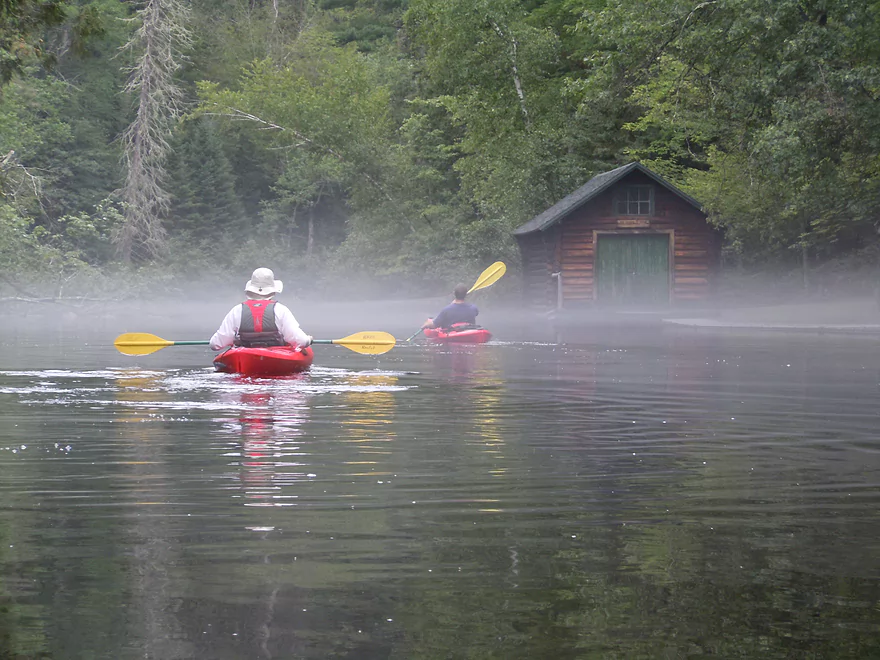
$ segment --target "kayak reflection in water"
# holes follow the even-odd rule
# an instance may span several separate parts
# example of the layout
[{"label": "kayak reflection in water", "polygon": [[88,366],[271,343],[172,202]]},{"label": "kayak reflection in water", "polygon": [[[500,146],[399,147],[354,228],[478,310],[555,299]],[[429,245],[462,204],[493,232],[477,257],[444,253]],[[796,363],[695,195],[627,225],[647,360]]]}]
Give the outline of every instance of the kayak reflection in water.
[{"label": "kayak reflection in water", "polygon": [[283,290],[283,283],[275,278],[273,271],[267,268],[257,268],[244,288],[248,299],[229,311],[210,341],[211,349],[218,350],[231,346],[263,347],[288,345],[298,348],[305,348],[311,344],[312,338],[303,331],[289,308],[273,299],[275,295]]},{"label": "kayak reflection in water", "polygon": [[454,297],[453,302],[443,308],[437,316],[429,319],[422,325],[422,329],[449,328],[456,324],[462,324],[475,325],[477,316],[479,312],[478,308],[473,304],[465,302],[468,288],[465,284],[458,284],[453,291]]},{"label": "kayak reflection in water", "polygon": [[[294,389],[280,388],[273,391],[245,392],[240,395],[241,408],[238,416],[229,420],[229,430],[237,430],[241,435],[240,480],[246,506],[272,507],[283,506],[295,496],[285,488],[308,480],[308,454],[301,445],[304,426],[310,416],[309,396]],[[254,522],[261,525],[267,524],[266,519]]]}]

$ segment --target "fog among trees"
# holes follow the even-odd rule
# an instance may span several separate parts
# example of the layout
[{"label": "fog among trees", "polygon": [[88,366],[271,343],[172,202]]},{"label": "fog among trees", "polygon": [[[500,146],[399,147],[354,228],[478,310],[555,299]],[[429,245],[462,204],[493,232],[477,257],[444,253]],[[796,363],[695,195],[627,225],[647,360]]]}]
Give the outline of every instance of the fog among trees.
[{"label": "fog among trees", "polygon": [[704,204],[711,221],[725,230],[725,268],[734,271],[801,273],[807,288],[837,271],[875,273],[880,221],[880,2],[833,0],[308,0],[151,0],[145,3],[13,0],[0,9],[0,187],[0,297],[89,298],[108,294],[101,284],[124,273],[129,293],[174,289],[187,279],[243,282],[256,265],[269,265],[313,289],[364,295],[366,282],[386,282],[397,295],[430,293],[499,259],[516,267],[517,251],[510,231],[602,172],[637,159]]}]

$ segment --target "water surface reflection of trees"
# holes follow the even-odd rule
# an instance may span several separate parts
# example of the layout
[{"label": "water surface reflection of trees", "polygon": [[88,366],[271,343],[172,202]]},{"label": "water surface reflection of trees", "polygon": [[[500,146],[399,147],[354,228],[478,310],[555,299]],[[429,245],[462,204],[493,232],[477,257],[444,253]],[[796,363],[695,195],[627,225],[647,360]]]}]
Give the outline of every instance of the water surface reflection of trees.
[{"label": "water surface reflection of trees", "polygon": [[[546,386],[506,386],[499,405],[521,407],[511,424],[495,411],[505,443],[504,464],[510,482],[498,482],[494,509],[444,511],[425,522],[438,535],[424,538],[425,563],[437,569],[408,587],[405,610],[408,652],[414,657],[442,657],[436,649],[467,649],[474,657],[641,658],[716,655],[720,657],[862,657],[878,653],[878,573],[872,553],[880,544],[876,515],[840,516],[850,508],[842,488],[859,490],[865,456],[848,445],[869,431],[857,408],[847,410],[848,430],[839,428],[838,402],[825,399],[833,360],[793,347],[775,354],[745,350],[734,339],[670,337],[650,346],[576,346],[544,356],[554,377]],[[461,429],[478,428],[466,404],[480,400],[461,380],[451,398]],[[456,480],[479,488],[479,477]],[[824,486],[834,491],[817,497]],[[505,382],[512,382],[509,362]],[[851,455],[841,463],[840,450]]]},{"label": "water surface reflection of trees", "polygon": [[[52,655],[64,639],[72,649],[134,648],[157,657],[552,658],[755,657],[871,657],[878,654],[878,548],[875,375],[845,350],[791,342],[773,352],[728,340],[661,337],[649,345],[609,341],[529,348],[494,346],[419,351],[402,374],[319,371],[298,382],[232,387],[195,373],[182,388],[171,387],[168,375],[124,374],[117,382],[115,401],[44,407],[20,431],[40,439],[61,432],[84,436],[72,461],[8,461],[3,483],[9,502],[0,530],[6,641],[15,652]],[[53,490],[25,491],[23,482],[54,479]],[[19,539],[29,534],[33,557],[21,555]],[[90,629],[108,637],[85,640]]]}]

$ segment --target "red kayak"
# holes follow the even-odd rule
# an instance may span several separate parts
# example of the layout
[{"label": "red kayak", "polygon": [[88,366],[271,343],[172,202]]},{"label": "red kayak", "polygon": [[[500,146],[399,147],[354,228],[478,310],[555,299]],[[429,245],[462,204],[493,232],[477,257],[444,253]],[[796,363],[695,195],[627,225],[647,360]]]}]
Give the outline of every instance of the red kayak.
[{"label": "red kayak", "polygon": [[449,328],[437,328],[433,329],[427,328],[424,331],[424,335],[432,341],[440,343],[486,343],[491,339],[492,335],[487,329],[477,326],[466,324],[457,324]]},{"label": "red kayak", "polygon": [[306,370],[312,365],[314,355],[311,348],[295,349],[289,346],[275,346],[271,347],[233,347],[216,356],[213,362],[216,370],[221,372],[236,373],[248,376],[272,377],[289,375]]}]

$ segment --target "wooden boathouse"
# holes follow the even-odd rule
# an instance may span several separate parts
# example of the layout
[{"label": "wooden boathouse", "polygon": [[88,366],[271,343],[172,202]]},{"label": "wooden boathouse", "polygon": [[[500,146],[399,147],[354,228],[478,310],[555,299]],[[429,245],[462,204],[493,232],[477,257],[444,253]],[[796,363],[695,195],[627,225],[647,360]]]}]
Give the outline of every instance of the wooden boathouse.
[{"label": "wooden boathouse", "polygon": [[593,177],[583,186],[514,231],[522,256],[525,295],[530,306],[545,309],[577,308],[595,305],[622,306],[660,306],[686,302],[705,302],[710,298],[720,261],[721,235],[708,222],[698,202],[640,163],[634,162]]}]

